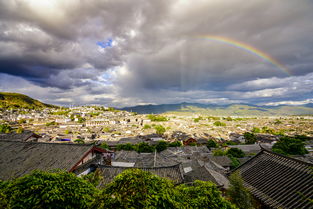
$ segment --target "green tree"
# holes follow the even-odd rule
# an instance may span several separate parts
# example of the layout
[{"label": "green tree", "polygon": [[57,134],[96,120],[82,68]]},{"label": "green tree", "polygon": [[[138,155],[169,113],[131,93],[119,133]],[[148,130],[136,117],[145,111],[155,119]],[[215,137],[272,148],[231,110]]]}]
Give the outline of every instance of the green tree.
[{"label": "green tree", "polygon": [[237,158],[241,158],[245,156],[245,154],[241,149],[237,148],[231,148],[227,150],[226,154],[229,156],[231,156]]},{"label": "green tree", "polygon": [[35,171],[29,174],[11,181],[2,190],[7,199],[8,204],[13,208],[46,208],[50,209],[59,208],[88,208],[93,201],[96,189],[93,185],[80,178],[76,177],[75,174],[61,171],[55,173],[51,173],[40,171]]},{"label": "green tree", "polygon": [[168,118],[167,118],[163,116],[157,115],[153,115],[151,114],[147,116],[149,120],[150,119],[152,121],[157,122],[168,121]]},{"label": "green tree", "polygon": [[107,185],[106,187],[96,199],[96,201],[93,207],[96,208],[163,208],[179,208],[180,204],[173,184],[168,180],[159,177],[148,172],[143,171],[139,169],[128,169],[115,177],[113,182]]},{"label": "green tree", "polygon": [[209,139],[211,140],[208,140],[207,146],[209,149],[212,148],[217,148],[218,146],[218,145],[213,139]]},{"label": "green tree", "polygon": [[165,127],[164,127],[161,125],[158,125],[154,126],[154,128],[155,129],[157,134],[159,135],[163,135],[165,132],[166,131]]},{"label": "green tree", "polygon": [[143,128],[144,130],[152,128],[151,127],[151,126],[147,124],[145,124]]},{"label": "green tree", "polygon": [[231,202],[235,204],[238,208],[243,209],[251,209],[253,208],[252,203],[252,199],[250,194],[248,190],[244,187],[242,178],[241,177],[238,171],[237,171],[230,175],[229,179],[230,183],[230,187],[227,192],[227,194],[229,197]]},{"label": "green tree", "polygon": [[137,144],[137,152],[142,153],[147,153],[152,152],[156,149],[155,148],[154,146],[150,146],[149,144],[145,142],[140,142],[142,143]]},{"label": "green tree", "polygon": [[170,145],[167,146],[172,147],[178,147],[182,146],[182,143],[179,141],[175,141],[168,144]]},{"label": "green tree", "polygon": [[12,127],[7,124],[0,124],[0,133],[10,133],[12,131]]},{"label": "green tree", "polygon": [[201,208],[218,209],[222,208],[225,209],[229,209],[236,208],[235,206],[231,204],[231,203],[221,196],[221,192],[219,190],[216,186],[216,185],[211,182],[207,182],[196,180],[194,182],[192,186],[181,185],[177,187],[178,190],[181,197],[180,199],[182,200],[184,204],[183,205],[187,208]]},{"label": "green tree", "polygon": [[118,150],[124,150],[129,151],[136,150],[136,149],[135,145],[134,145],[130,143],[125,143],[127,144],[118,144],[116,148]]},{"label": "green tree", "polygon": [[18,129],[16,129],[16,133],[18,133],[19,134],[24,132],[24,131],[23,127],[18,127]]},{"label": "green tree", "polygon": [[104,142],[102,143],[101,144],[99,147],[105,149],[110,149],[110,147]]},{"label": "green tree", "polygon": [[261,132],[260,128],[256,127],[252,127],[254,128],[250,131],[253,133],[260,133]]},{"label": "green tree", "polygon": [[218,121],[215,121],[213,124],[213,125],[218,126],[226,126],[226,124],[222,122]]},{"label": "green tree", "polygon": [[226,152],[221,149],[216,149],[214,150],[213,151],[213,156],[222,156],[226,155]]},{"label": "green tree", "polygon": [[168,146],[168,143],[165,141],[159,141],[156,146],[155,149],[156,147],[157,152],[160,152],[166,150]]},{"label": "green tree", "polygon": [[301,139],[289,137],[285,136],[286,137],[282,137],[273,145],[272,150],[275,152],[286,155],[303,155],[308,153],[308,152],[305,148],[305,144]]},{"label": "green tree", "polygon": [[255,144],[257,140],[256,136],[255,135],[255,134],[247,132],[245,132],[244,135],[245,140],[245,144]]}]

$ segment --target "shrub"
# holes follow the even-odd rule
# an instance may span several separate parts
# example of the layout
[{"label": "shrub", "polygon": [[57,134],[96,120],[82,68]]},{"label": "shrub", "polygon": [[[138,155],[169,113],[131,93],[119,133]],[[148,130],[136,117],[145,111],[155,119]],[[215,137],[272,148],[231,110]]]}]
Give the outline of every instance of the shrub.
[{"label": "shrub", "polygon": [[10,133],[12,131],[12,127],[7,124],[0,124],[0,133]]},{"label": "shrub", "polygon": [[167,145],[170,147],[178,147],[182,146],[182,143],[179,141],[174,141],[176,142],[172,142]]},{"label": "shrub", "polygon": [[227,192],[227,196],[228,195],[231,202],[235,204],[238,208],[243,209],[251,209],[253,208],[252,204],[252,200],[251,196],[249,192],[243,185],[243,181],[238,171],[237,171],[232,174],[231,174],[229,178],[230,182],[230,187]]},{"label": "shrub", "polygon": [[301,139],[289,137],[281,137],[278,142],[275,143],[272,148],[273,151],[281,154],[288,155],[303,155],[308,153],[309,152],[305,149],[305,145],[304,143]]},{"label": "shrub", "polygon": [[155,122],[168,121],[168,119],[166,117],[157,115],[151,115],[153,114],[147,116],[149,120],[150,118],[150,120]]},{"label": "shrub", "polygon": [[182,200],[184,204],[182,205],[188,206],[185,208],[201,208],[218,209],[222,208],[224,209],[233,208],[237,208],[221,196],[221,192],[219,190],[216,186],[216,185],[211,182],[207,182],[196,180],[193,184],[192,186],[181,185],[177,187],[178,190],[181,197],[180,199]]},{"label": "shrub", "polygon": [[157,152],[160,152],[166,150],[168,146],[167,142],[163,141],[159,141],[156,146],[155,149],[156,147]]},{"label": "shrub", "polygon": [[237,158],[241,158],[245,156],[245,154],[241,149],[237,148],[231,148],[227,150],[226,154],[229,156],[231,156]]},{"label": "shrub", "polygon": [[226,155],[226,152],[221,149],[217,149],[213,150],[213,155],[216,156],[222,156]]},{"label": "shrub", "polygon": [[252,133],[246,132],[244,133],[245,143],[246,144],[255,144],[257,140],[256,136]]},{"label": "shrub", "polygon": [[152,127],[150,125],[146,124],[145,124],[143,128],[144,129],[150,129]]},{"label": "shrub", "polygon": [[213,125],[218,126],[226,126],[226,124],[222,122],[218,121],[215,121],[213,124]]},{"label": "shrub", "polygon": [[159,177],[148,172],[143,171],[139,169],[128,169],[115,177],[113,182],[108,185],[107,186],[96,199],[95,203],[94,208],[179,208],[180,203],[178,201],[176,192],[172,183],[168,180]]},{"label": "shrub", "polygon": [[142,153],[147,153],[152,152],[156,149],[155,148],[154,146],[150,146],[148,143],[142,142],[138,144],[137,145],[137,152]]},{"label": "shrub", "polygon": [[154,126],[155,131],[156,129],[156,134],[161,135],[163,135],[165,133],[166,129],[161,125],[158,125]]},{"label": "shrub", "polygon": [[20,178],[10,181],[6,187],[2,189],[7,198],[8,204],[13,208],[87,208],[90,206],[94,198],[93,197],[96,191],[95,187],[91,184],[82,179],[75,176],[75,174],[61,171],[56,173],[51,173],[40,171],[35,171]]},{"label": "shrub", "polygon": [[211,140],[208,140],[207,146],[209,149],[212,148],[217,148],[218,146],[218,145],[214,140],[210,139]]}]

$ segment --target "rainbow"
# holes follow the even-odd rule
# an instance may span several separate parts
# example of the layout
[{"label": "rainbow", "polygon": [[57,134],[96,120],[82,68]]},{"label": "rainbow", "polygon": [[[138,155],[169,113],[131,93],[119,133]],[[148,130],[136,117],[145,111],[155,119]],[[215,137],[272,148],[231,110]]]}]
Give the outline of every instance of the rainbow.
[{"label": "rainbow", "polygon": [[282,64],[269,55],[262,51],[252,46],[242,42],[232,39],[226,37],[218,36],[205,35],[203,36],[197,36],[200,38],[204,38],[208,39],[212,41],[216,41],[218,42],[227,44],[246,51],[272,64],[280,69],[285,73],[289,75],[291,75],[291,74],[287,68]]}]

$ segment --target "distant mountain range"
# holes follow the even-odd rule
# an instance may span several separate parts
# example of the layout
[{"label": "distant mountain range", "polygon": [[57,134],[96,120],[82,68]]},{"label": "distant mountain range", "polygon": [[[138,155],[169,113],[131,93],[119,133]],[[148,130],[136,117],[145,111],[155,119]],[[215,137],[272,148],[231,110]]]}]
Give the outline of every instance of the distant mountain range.
[{"label": "distant mountain range", "polygon": [[34,109],[38,109],[50,107],[50,108],[57,107],[57,106],[52,105],[43,103],[28,96],[22,94],[16,93],[0,92],[0,108],[17,108]]},{"label": "distant mountain range", "polygon": [[251,115],[260,116],[283,115],[313,115],[313,104],[309,104],[301,106],[289,106],[285,105],[275,106],[260,106],[248,104],[238,104],[222,105],[210,104],[188,103],[181,103],[179,104],[172,104],[150,105],[142,105],[122,108],[122,110],[136,112],[140,114],[158,114],[170,112],[185,113],[199,113],[211,115],[236,115],[240,116]]}]

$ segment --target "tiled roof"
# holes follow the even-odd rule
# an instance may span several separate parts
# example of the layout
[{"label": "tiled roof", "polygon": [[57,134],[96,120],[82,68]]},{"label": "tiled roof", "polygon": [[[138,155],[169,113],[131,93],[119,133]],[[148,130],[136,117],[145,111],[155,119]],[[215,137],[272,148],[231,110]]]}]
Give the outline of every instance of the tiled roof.
[{"label": "tiled roof", "polygon": [[[183,178],[180,167],[180,164],[176,164],[178,165],[163,167],[132,167],[134,168],[138,168],[144,171],[147,171],[164,178],[166,178],[173,181],[175,184],[179,184],[183,182]],[[126,167],[122,167],[108,166],[100,165],[100,169],[103,175],[103,180],[101,184],[104,185],[109,183],[113,181],[114,177],[121,173],[125,170],[127,169],[131,169],[133,168]]]},{"label": "tiled roof", "polygon": [[7,141],[0,141],[0,179],[4,180],[12,178],[19,177],[28,173],[36,169],[42,170],[46,170],[61,169],[69,171],[90,149],[92,149],[93,145],[64,144],[62,143],[42,143]]},{"label": "tiled roof", "polygon": [[[291,208],[289,209],[313,208],[312,200],[313,198],[313,164],[304,162],[262,149],[263,150],[235,170],[239,170],[244,181],[245,186],[251,191],[253,195],[270,208]],[[311,199],[311,202],[308,200]]]}]

